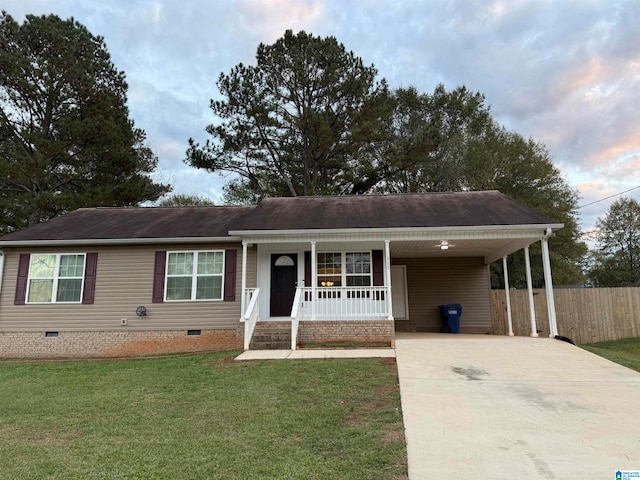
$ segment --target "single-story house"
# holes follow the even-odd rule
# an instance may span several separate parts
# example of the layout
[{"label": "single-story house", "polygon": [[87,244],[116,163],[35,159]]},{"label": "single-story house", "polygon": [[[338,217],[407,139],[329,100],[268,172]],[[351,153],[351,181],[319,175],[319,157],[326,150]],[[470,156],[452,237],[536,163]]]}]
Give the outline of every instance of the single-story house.
[{"label": "single-story house", "polygon": [[[135,355],[187,351],[263,348],[267,345],[292,348],[306,345],[349,342],[392,345],[395,331],[439,331],[441,327],[439,304],[462,303],[461,333],[492,333],[489,264],[541,240],[547,288],[551,290],[547,237],[562,226],[494,190],[481,192],[280,198],[268,198],[255,206],[163,207],[141,208],[84,208],[0,238],[0,357],[62,357]],[[555,316],[550,314],[550,331],[554,333]]]}]

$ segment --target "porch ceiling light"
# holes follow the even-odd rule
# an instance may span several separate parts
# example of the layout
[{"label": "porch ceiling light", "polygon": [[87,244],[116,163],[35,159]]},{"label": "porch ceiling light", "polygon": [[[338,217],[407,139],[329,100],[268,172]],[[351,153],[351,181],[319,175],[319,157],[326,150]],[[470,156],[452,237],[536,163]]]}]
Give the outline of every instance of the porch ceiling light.
[{"label": "porch ceiling light", "polygon": [[448,250],[451,245],[445,240],[444,240],[439,244],[439,248],[442,250]]}]

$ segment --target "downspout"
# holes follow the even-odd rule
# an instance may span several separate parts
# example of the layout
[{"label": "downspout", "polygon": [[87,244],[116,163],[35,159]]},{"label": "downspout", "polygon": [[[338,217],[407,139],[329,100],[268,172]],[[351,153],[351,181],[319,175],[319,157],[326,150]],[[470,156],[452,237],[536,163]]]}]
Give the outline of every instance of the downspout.
[{"label": "downspout", "polygon": [[544,235],[541,240],[542,252],[543,270],[545,282],[545,288],[547,300],[547,307],[549,320],[550,334],[549,333],[550,338],[554,338],[558,335],[556,313],[553,292],[553,286],[551,272],[550,260],[548,242],[549,237],[552,235],[552,228],[547,228]]}]

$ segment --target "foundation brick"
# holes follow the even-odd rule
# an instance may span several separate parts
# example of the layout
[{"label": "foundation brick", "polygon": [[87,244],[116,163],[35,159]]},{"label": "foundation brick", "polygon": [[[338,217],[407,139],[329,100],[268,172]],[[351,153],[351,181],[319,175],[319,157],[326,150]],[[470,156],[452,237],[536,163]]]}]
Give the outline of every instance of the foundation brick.
[{"label": "foundation brick", "polygon": [[356,342],[383,343],[393,347],[395,335],[394,322],[389,320],[369,320],[365,321],[301,321],[298,332],[298,344],[302,346],[306,344],[319,343],[339,343]]},{"label": "foundation brick", "polygon": [[76,358],[99,357],[121,357],[207,351],[223,351],[242,350],[243,342],[243,323],[238,328],[225,330],[202,330],[200,335],[187,335],[187,330],[149,331],[95,331],[89,332],[59,331],[57,337],[45,337],[45,332],[10,332],[0,333],[0,358]]}]

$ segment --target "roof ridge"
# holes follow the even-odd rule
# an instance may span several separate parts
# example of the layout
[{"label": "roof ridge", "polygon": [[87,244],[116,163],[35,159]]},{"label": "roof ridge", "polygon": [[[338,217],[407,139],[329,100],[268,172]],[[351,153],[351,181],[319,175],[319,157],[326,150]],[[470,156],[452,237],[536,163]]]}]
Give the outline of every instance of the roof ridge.
[{"label": "roof ridge", "polygon": [[352,198],[391,197],[409,197],[413,196],[446,195],[478,194],[495,193],[502,193],[495,189],[490,190],[455,191],[437,192],[420,192],[398,193],[372,193],[357,195],[302,195],[294,196],[266,197],[260,201],[277,200],[310,199],[344,198],[354,199]]},{"label": "roof ridge", "polygon": [[247,205],[249,206],[241,205],[184,205],[166,206],[152,205],[150,206],[124,206],[122,207],[114,206],[81,207],[73,211],[86,210],[131,210],[168,209],[195,208],[255,208],[255,205]]}]

